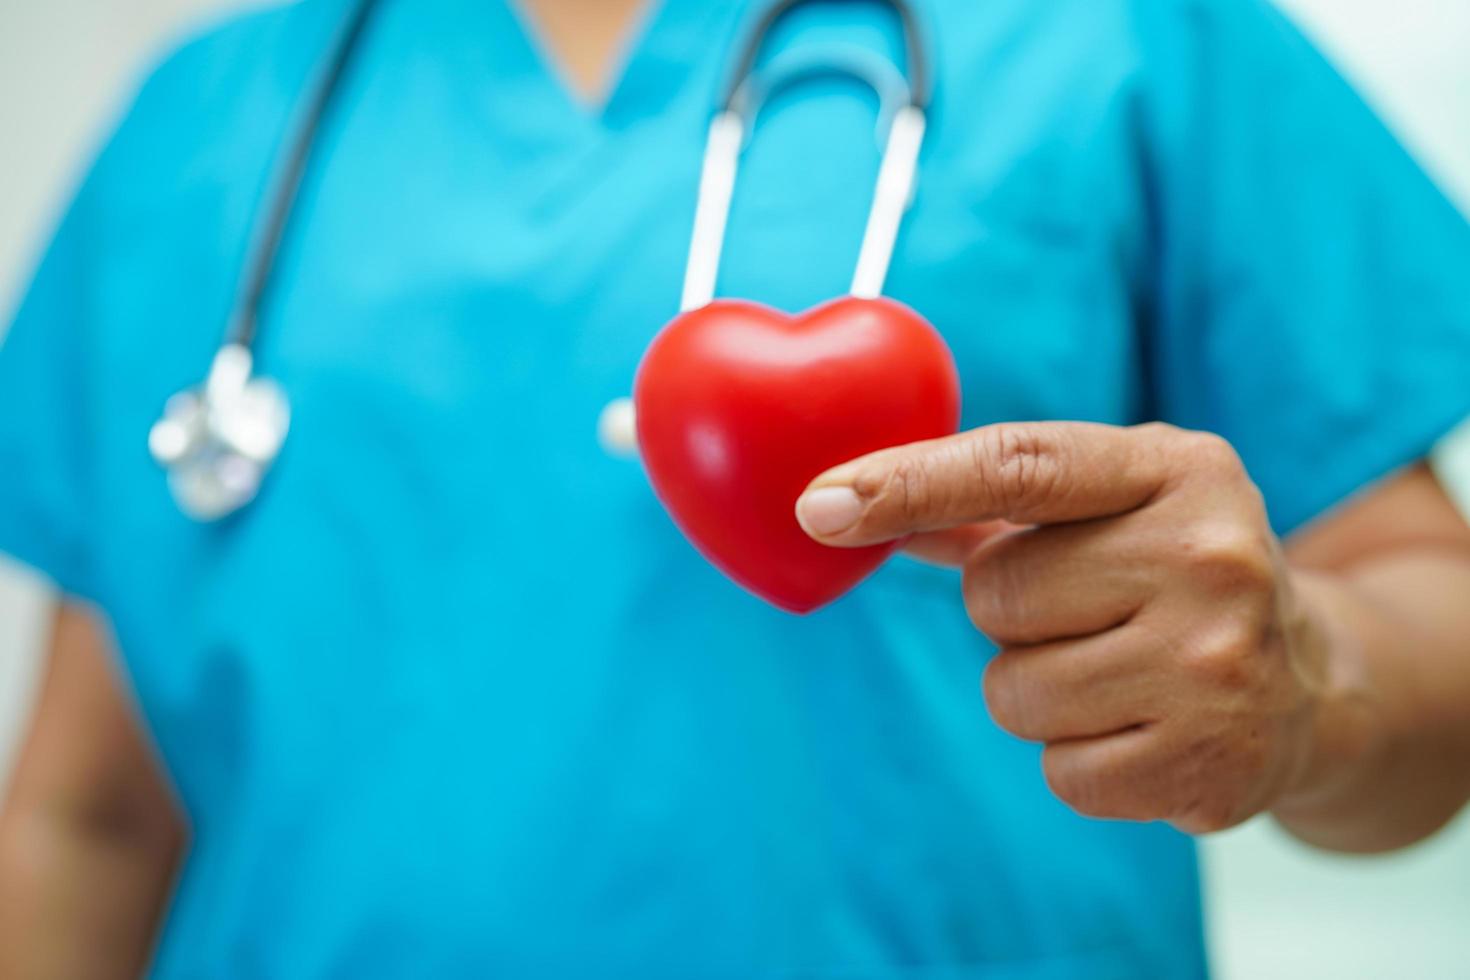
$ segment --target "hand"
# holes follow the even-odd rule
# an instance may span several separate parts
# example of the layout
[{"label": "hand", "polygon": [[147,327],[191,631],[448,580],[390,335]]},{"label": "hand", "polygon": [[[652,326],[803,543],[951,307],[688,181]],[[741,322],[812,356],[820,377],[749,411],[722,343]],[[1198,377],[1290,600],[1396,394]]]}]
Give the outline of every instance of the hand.
[{"label": "hand", "polygon": [[817,541],[841,548],[901,539],[919,556],[963,566],[963,597],[971,619],[1000,649],[984,676],[984,696],[996,723],[1021,738],[1044,743],[1043,772],[1053,791],[1076,810],[1094,817],[1167,821],[1194,834],[1224,829],[1274,805],[1308,768],[1315,711],[1324,680],[1327,643],[1298,598],[1260,496],[1230,445],[1218,437],[1155,424],[1125,429],[1087,423],[1000,424],[872,454],[833,469],[814,480],[797,505],[798,520]]}]

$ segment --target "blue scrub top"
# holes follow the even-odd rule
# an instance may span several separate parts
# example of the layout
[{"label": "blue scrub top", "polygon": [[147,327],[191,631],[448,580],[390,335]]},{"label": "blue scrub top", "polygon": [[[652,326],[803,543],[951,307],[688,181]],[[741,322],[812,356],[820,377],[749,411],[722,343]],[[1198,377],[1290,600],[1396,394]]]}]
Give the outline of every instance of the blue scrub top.
[{"label": "blue scrub top", "polygon": [[[310,1],[233,22],[175,55],[152,78],[78,194],[0,355],[0,545],[111,615],[132,683],[194,825],[194,842],[156,967],[159,977],[666,976],[905,978],[1193,977],[1205,972],[1194,846],[1168,827],[1080,819],[1046,791],[1035,748],[999,732],[986,717],[977,682],[990,647],[966,622],[953,573],[896,560],[848,598],[806,619],[785,615],[744,594],[699,559],[656,502],[637,463],[604,456],[593,433],[603,403],[627,392],[642,349],[676,306],[705,127],[733,33],[762,3],[667,0],[649,17],[603,110],[570,99],[511,6],[482,0],[387,0],[321,139],[264,321],[260,366],[291,394],[295,428],[256,505],[216,527],[182,518],[146,451],[146,432],[169,394],[200,379],[228,319],[250,231],[307,86],[347,12],[343,2]],[[1426,450],[1470,408],[1470,231],[1337,75],[1264,0],[920,0],[938,85],[918,196],[897,248],[889,292],[928,315],[952,344],[963,376],[966,426],[1008,419],[1165,420],[1224,433],[1239,448],[1283,533]],[[796,310],[840,293],[850,277],[877,163],[870,96],[830,79],[780,97],[761,121],[736,193],[721,290]],[[895,29],[877,5],[819,5],[785,26],[774,50],[849,38],[897,53]]]}]

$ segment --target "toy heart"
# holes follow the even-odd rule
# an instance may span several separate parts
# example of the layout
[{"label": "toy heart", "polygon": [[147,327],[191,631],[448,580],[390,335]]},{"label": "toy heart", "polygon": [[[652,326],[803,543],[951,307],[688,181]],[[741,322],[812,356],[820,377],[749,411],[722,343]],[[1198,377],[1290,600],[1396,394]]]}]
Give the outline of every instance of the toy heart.
[{"label": "toy heart", "polygon": [[754,303],[722,299],[677,317],[659,333],[641,362],[634,390],[639,448],[655,492],[686,536],[714,565],[751,592],[785,610],[804,614],[842,595],[879,566],[899,545],[895,543],[856,549],[829,548],[810,539],[795,521],[794,503],[811,480],[830,467],[878,449],[954,433],[959,420],[959,386],[953,358],[939,333],[914,311],[892,300],[848,297],[793,316]]}]

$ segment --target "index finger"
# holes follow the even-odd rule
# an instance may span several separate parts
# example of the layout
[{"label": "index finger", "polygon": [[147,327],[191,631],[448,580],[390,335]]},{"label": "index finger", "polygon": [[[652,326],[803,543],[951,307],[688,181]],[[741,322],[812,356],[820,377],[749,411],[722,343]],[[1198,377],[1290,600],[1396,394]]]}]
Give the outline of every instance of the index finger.
[{"label": "index finger", "polygon": [[1141,507],[1158,493],[1169,474],[1157,431],[1152,439],[1139,429],[1077,422],[1000,423],[947,437],[878,451],[827,471],[812,482],[797,503],[797,518],[809,535],[825,544],[848,547],[869,545],[914,534],[985,521],[1004,520],[1019,524],[1064,523],[1120,514]]}]

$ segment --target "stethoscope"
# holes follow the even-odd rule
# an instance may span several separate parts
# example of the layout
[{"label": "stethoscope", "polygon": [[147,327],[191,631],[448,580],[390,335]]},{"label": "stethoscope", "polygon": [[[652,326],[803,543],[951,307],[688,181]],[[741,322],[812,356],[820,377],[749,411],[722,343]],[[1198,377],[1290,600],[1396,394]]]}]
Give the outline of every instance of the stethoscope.
[{"label": "stethoscope", "polygon": [[[149,452],[166,473],[170,490],[183,514],[204,523],[238,512],[254,500],[282,448],[291,424],[290,402],[281,386],[253,371],[260,313],[273,283],[282,242],[292,222],[299,191],[324,120],[355,57],[379,0],[360,0],[344,26],[299,125],[298,134],[278,178],[242,283],[239,302],[204,382],[172,396],[149,434]],[[881,295],[902,219],[912,200],[930,93],[929,68],[909,0],[882,0],[899,18],[904,33],[907,77],[890,61],[865,48],[821,46],[818,57],[783,56],[758,69],[756,64],[768,36],[789,13],[816,0],[779,0],[765,11],[748,35],[708,129],[680,307],[681,313],[704,306],[714,298],[721,252],[741,154],[760,108],[777,92],[816,75],[847,76],[869,85],[878,96],[882,161],[849,293],[864,299]],[[609,454],[636,455],[636,423],[632,400],[620,397],[607,405],[598,421],[598,438]]]}]

